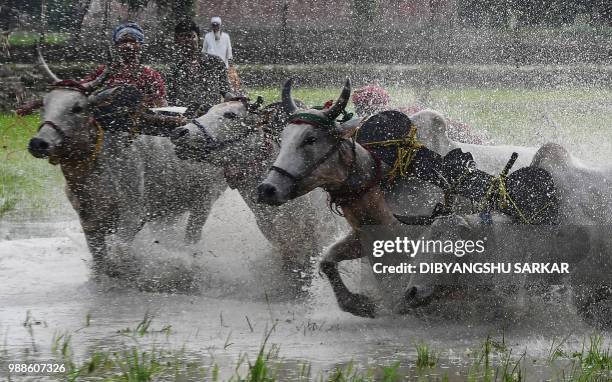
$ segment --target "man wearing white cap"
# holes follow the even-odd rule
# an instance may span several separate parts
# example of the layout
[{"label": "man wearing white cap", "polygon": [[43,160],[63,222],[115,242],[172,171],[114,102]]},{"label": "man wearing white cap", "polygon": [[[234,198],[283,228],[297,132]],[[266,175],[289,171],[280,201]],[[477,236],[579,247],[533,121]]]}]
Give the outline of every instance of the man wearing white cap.
[{"label": "man wearing white cap", "polygon": [[202,52],[218,56],[222,59],[228,68],[231,63],[232,57],[232,50],[230,38],[228,34],[221,31],[221,18],[217,16],[211,18],[211,27],[212,31],[206,33],[204,40]]}]

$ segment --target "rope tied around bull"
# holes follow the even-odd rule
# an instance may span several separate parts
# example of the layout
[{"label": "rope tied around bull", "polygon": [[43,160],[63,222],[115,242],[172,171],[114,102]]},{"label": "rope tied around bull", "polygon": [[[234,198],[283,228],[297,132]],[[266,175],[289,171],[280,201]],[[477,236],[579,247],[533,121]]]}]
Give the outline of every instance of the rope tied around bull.
[{"label": "rope tied around bull", "polygon": [[500,174],[492,179],[483,201],[480,206],[481,211],[488,211],[496,198],[497,200],[497,205],[500,210],[504,210],[511,206],[516,212],[522,223],[527,224],[534,224],[535,218],[539,216],[539,215],[554,204],[550,201],[530,216],[526,216],[525,212],[520,209],[508,191],[506,181],[510,170],[518,157],[518,155],[515,151],[506,165]]},{"label": "rope tied around bull", "polygon": [[[412,126],[409,131],[406,137],[402,139],[396,139],[364,143],[361,145],[368,149],[371,147],[380,147],[397,146],[397,158],[388,174],[389,179],[394,179],[398,176],[404,177],[404,176],[408,175],[408,170],[417,153],[424,145],[418,141],[416,136],[417,130],[415,126]],[[357,136],[359,130],[356,130],[355,137]]]},{"label": "rope tied around bull", "polygon": [[519,216],[523,222],[528,224],[527,220],[522,212],[518,208],[507,191],[506,182],[509,172],[518,157],[518,153],[514,152],[506,165],[499,175],[493,178],[485,194],[485,196],[481,204],[480,209],[484,211],[488,209],[494,201],[493,198],[497,197],[498,207],[503,210],[507,208],[509,203],[513,204],[519,214]]}]

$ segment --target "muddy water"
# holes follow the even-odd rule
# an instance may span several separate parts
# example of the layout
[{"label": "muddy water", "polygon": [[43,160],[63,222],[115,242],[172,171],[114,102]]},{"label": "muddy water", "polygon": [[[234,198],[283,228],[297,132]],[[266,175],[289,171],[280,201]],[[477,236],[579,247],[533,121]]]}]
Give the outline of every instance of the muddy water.
[{"label": "muddy water", "polygon": [[[292,301],[284,296],[278,255],[257,230],[253,217],[236,192],[228,190],[216,204],[204,230],[202,244],[187,246],[171,238],[181,236],[179,231],[147,227],[137,238],[135,245],[142,277],[132,283],[103,278],[92,280],[89,270],[90,257],[77,221],[74,216],[44,223],[0,221],[0,338],[5,359],[50,359],[54,336],[70,332],[75,359],[81,359],[95,348],[115,349],[121,344],[130,343],[118,331],[137,326],[147,311],[154,316],[153,331],[172,325],[169,334],[159,333],[146,339],[165,347],[181,349],[206,363],[215,361],[221,365],[222,375],[229,376],[240,355],[247,352],[253,358],[260,347],[264,333],[276,324],[268,343],[279,345],[288,380],[304,360],[311,363],[315,374],[352,361],[359,365],[388,365],[400,360],[405,373],[414,374],[415,342],[424,341],[442,354],[439,366],[429,373],[439,376],[446,373],[453,380],[464,380],[470,359],[468,351],[479,347],[488,334],[502,338],[519,354],[526,350],[531,358],[541,360],[547,357],[552,339],[571,334],[569,344],[579,347],[584,335],[592,331],[575,314],[563,295],[552,303],[525,301],[499,306],[490,301],[467,307],[463,303],[420,315],[399,317],[384,313],[376,319],[362,319],[340,311],[326,282],[317,276],[306,300]],[[359,284],[370,293],[375,293],[373,282],[358,264],[349,264],[342,269],[353,289]],[[186,293],[168,293],[155,291],[155,286],[177,279],[196,280],[200,288]],[[535,375],[543,376],[549,373],[538,361],[529,365]],[[153,291],[145,292],[133,287],[135,283]],[[346,228],[338,221],[336,236]],[[86,328],[87,317],[92,317]]]}]

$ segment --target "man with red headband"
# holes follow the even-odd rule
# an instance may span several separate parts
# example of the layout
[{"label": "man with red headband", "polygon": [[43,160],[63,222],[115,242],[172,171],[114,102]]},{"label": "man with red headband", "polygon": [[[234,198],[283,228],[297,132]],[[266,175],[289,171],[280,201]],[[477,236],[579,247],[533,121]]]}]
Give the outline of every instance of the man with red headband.
[{"label": "man with red headband", "polygon": [[[143,93],[144,97],[144,105],[148,107],[159,107],[167,105],[166,96],[166,89],[164,81],[160,73],[149,67],[141,64],[141,49],[144,42],[144,34],[142,29],[137,23],[131,22],[125,22],[116,27],[113,33],[112,39],[117,53],[117,60],[111,64],[111,70],[107,79],[104,83],[104,87],[112,87],[122,85],[133,85]],[[83,82],[91,81],[101,75],[105,69],[106,65],[100,65],[94,72],[84,78]]]},{"label": "man with red headband", "polygon": [[[117,60],[111,64],[111,71],[102,86],[111,87],[122,85],[133,85],[144,94],[143,102],[146,107],[155,107],[166,106],[166,88],[162,76],[152,68],[142,65],[141,60],[141,49],[144,42],[144,33],[140,26],[133,22],[125,22],[115,28],[112,38],[117,55]],[[37,99],[20,106],[15,110],[18,115],[29,115],[36,109],[42,107],[42,99]],[[84,78],[81,83],[89,82],[100,76],[104,71],[107,65],[100,65],[95,71]]]}]

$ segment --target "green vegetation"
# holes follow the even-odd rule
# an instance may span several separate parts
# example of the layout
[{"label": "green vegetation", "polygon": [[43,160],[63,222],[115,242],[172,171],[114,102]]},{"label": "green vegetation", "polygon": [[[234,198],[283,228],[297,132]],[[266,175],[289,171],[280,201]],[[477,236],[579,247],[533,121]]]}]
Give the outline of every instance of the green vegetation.
[{"label": "green vegetation", "polygon": [[58,201],[58,193],[62,193],[61,188],[62,181],[59,169],[50,165],[47,161],[34,159],[27,151],[27,145],[29,140],[35,133],[39,123],[38,116],[19,117],[0,115],[0,218],[16,209],[27,216],[35,215],[40,217],[41,213]]},{"label": "green vegetation", "polygon": [[432,368],[436,366],[438,359],[438,355],[434,350],[430,349],[428,345],[424,342],[420,342],[416,344],[417,357],[416,364],[417,368]]},{"label": "green vegetation", "polygon": [[[291,380],[321,382],[391,382],[407,380],[430,381],[448,381],[450,372],[461,380],[477,382],[517,382],[546,379],[550,381],[569,382],[586,382],[607,380],[612,372],[612,356],[602,337],[596,334],[584,341],[580,351],[571,351],[563,340],[559,342],[553,340],[551,349],[555,348],[556,356],[541,363],[541,368],[546,370],[533,371],[533,366],[538,360],[528,360],[526,351],[516,356],[512,348],[506,345],[503,335],[499,342],[489,336],[480,347],[472,351],[467,364],[459,365],[455,362],[450,371],[447,367],[438,368],[438,362],[443,358],[441,353],[434,353],[428,344],[421,342],[416,345],[416,358],[402,356],[389,365],[361,365],[352,361],[329,370],[313,373],[311,364],[306,360],[296,364],[285,361],[280,355],[280,347],[269,343],[276,326],[267,329],[254,361],[246,353],[240,355],[234,365],[219,366],[212,353],[206,359],[200,354],[188,353],[185,348],[175,349],[170,346],[168,325],[158,329],[154,323],[154,317],[147,313],[135,329],[120,333],[123,342],[110,350],[103,346],[88,346],[87,354],[78,359],[76,351],[72,347],[72,340],[78,336],[87,336],[88,318],[84,327],[54,337],[51,350],[54,361],[64,363],[67,372],[57,379],[72,381],[83,381],[90,380],[136,382],[155,381],[183,381],[202,380],[240,382],[270,382]],[[6,348],[0,350],[0,365],[13,358]],[[23,326],[42,324],[28,313]],[[29,360],[35,359],[38,351],[32,334],[32,352],[28,356]],[[164,334],[164,341],[159,341],[159,334]]]},{"label": "green vegetation", "polygon": [[[9,37],[9,42],[10,46],[17,47],[22,47],[35,46],[38,42],[39,38],[39,34],[37,33],[22,31],[11,33]],[[51,45],[58,45],[66,43],[70,37],[70,33],[58,32],[53,32],[45,34],[45,43]]]}]

